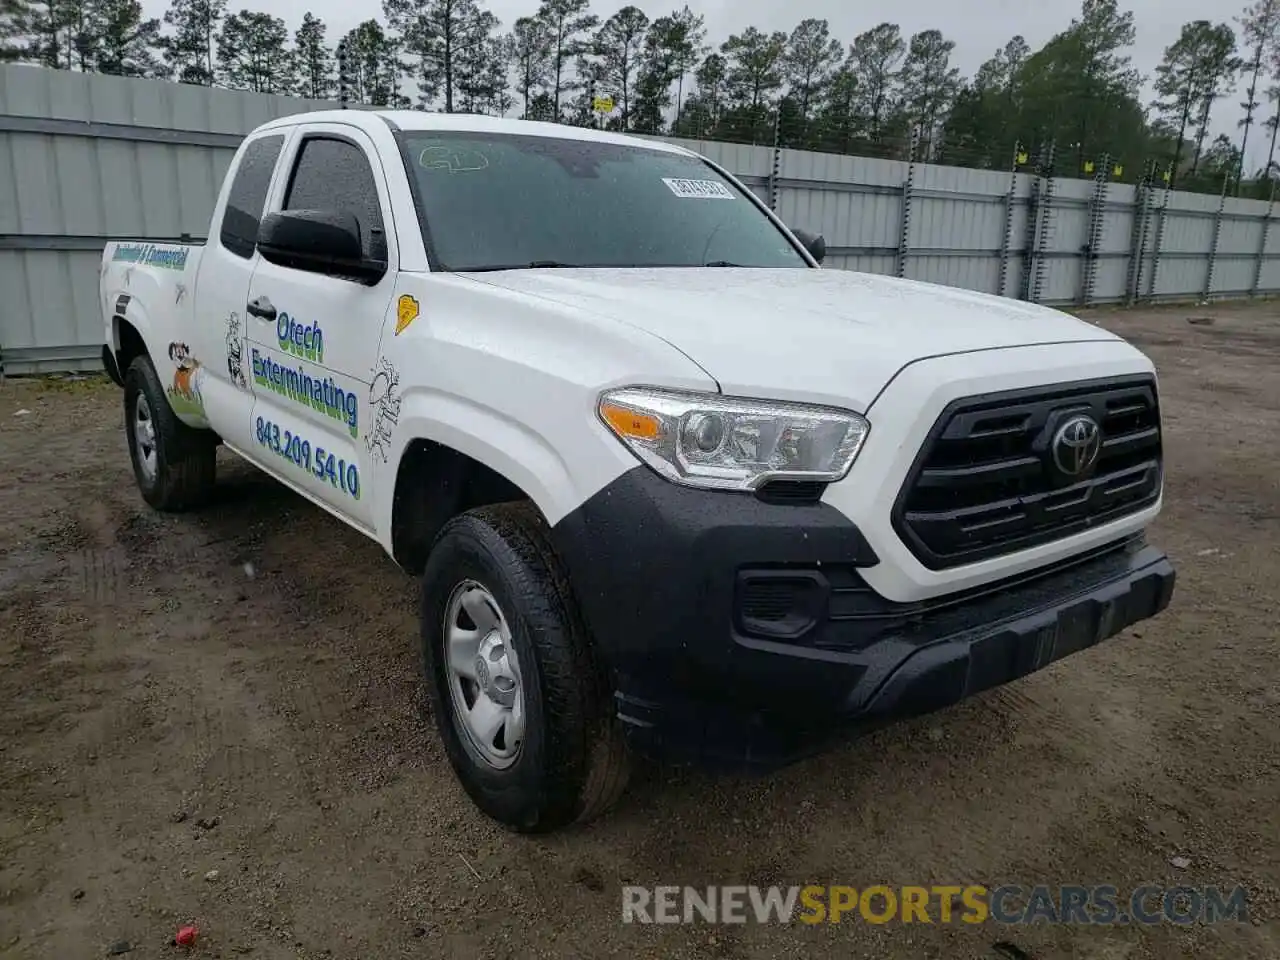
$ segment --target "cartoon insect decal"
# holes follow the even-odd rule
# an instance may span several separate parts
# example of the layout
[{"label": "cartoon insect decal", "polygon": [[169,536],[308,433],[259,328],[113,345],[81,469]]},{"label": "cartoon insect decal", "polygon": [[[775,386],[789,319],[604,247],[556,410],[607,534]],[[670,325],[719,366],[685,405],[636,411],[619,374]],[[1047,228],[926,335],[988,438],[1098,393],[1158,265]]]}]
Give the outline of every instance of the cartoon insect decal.
[{"label": "cartoon insect decal", "polygon": [[385,463],[388,458],[390,441],[399,416],[401,402],[399,394],[399,374],[387,360],[380,358],[374,372],[370,387],[369,401],[373,411],[372,425],[366,436],[366,444],[371,454],[377,452]]},{"label": "cartoon insect decal", "polygon": [[228,374],[232,382],[241,389],[247,389],[247,382],[243,368],[243,346],[240,338],[241,332],[241,324],[238,312],[232,311],[227,318],[225,339],[227,354],[227,362]]},{"label": "cartoon insect decal", "polygon": [[190,353],[190,349],[185,343],[175,342],[169,345],[169,357],[177,364],[172,383],[171,391],[176,396],[197,405],[201,405],[200,381],[203,371],[200,364]]}]

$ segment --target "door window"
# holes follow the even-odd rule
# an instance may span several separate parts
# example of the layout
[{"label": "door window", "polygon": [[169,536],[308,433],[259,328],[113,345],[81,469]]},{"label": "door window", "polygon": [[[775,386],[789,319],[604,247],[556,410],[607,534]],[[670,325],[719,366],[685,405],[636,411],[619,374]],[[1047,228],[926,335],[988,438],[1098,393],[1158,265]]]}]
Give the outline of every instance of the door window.
[{"label": "door window", "polygon": [[351,212],[358,220],[364,257],[376,260],[386,260],[386,244],[381,207],[373,173],[364,150],[349,141],[331,137],[308,137],[301,145],[284,205],[284,210],[334,210]]}]

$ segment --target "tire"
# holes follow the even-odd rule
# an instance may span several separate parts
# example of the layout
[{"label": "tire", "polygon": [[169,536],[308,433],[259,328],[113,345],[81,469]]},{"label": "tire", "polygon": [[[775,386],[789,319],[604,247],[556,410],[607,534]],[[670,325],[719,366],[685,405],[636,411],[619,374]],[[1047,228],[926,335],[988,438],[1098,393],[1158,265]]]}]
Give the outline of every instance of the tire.
[{"label": "tire", "polygon": [[[209,432],[194,429],[181,422],[173,412],[152,362],[148,356],[142,355],[134,359],[126,372],[124,382],[125,423],[130,455],[137,484],[144,500],[153,508],[167,512],[178,512],[195,508],[207,503],[213,492],[216,476],[216,443]],[[150,430],[139,427],[141,420],[150,420]],[[147,434],[145,441],[140,433]]]},{"label": "tire", "polygon": [[[481,507],[451,519],[436,538],[423,572],[421,632],[424,668],[436,723],[453,769],[474,803],[488,816],[519,833],[544,833],[593,819],[611,807],[626,787],[630,763],[613,707],[612,692],[574,602],[565,572],[551,547],[545,521],[529,503]],[[476,627],[477,655],[486,657],[483,673],[495,698],[512,700],[502,733],[485,741],[463,717],[468,689],[480,703],[478,679],[467,683],[455,675],[447,653],[449,622]],[[496,624],[457,614],[470,604],[491,614],[497,606]],[[524,721],[519,746],[505,739],[518,712]],[[499,758],[484,753],[496,742],[511,755]],[[517,677],[514,693],[503,688],[502,676]],[[483,672],[473,659],[473,678]],[[507,653],[507,642],[515,652],[514,664]]]}]

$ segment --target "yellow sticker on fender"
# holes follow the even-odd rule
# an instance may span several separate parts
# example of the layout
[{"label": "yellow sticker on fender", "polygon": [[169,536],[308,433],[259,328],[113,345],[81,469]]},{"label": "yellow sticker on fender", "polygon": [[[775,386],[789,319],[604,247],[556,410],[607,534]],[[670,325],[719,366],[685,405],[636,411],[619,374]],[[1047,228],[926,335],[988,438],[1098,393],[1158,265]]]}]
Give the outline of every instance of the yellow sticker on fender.
[{"label": "yellow sticker on fender", "polygon": [[419,302],[410,295],[405,294],[399,298],[397,306],[397,321],[395,331],[397,336],[413,322],[419,316]]}]

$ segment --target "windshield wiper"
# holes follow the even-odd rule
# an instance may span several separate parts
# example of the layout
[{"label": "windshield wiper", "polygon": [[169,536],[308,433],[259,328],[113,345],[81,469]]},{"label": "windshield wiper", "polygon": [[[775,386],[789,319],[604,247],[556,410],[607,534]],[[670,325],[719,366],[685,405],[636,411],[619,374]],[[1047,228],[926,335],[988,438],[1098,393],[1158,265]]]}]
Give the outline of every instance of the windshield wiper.
[{"label": "windshield wiper", "polygon": [[711,261],[703,264],[704,267],[741,267],[744,265],[724,260],[718,260],[716,261]]},{"label": "windshield wiper", "polygon": [[483,265],[457,268],[453,268],[453,272],[486,272],[527,269],[556,268],[580,268],[586,265],[550,260],[539,260],[535,261],[515,264]]}]

